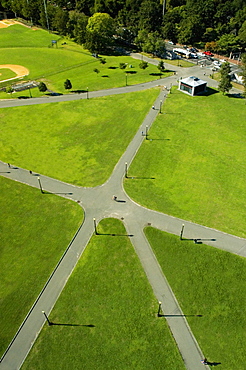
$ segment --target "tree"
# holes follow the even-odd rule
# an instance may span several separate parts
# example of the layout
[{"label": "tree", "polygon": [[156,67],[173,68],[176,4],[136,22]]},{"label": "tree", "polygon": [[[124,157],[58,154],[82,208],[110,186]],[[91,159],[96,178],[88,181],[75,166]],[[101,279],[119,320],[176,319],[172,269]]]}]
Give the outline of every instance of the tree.
[{"label": "tree", "polygon": [[239,37],[240,41],[246,45],[246,19],[239,30]]},{"label": "tree", "polygon": [[229,55],[231,51],[232,52],[238,51],[240,48],[240,42],[239,37],[236,36],[232,34],[224,34],[217,40],[218,50],[227,55]]},{"label": "tree", "polygon": [[95,68],[93,70],[96,74],[97,72],[97,76],[99,72],[100,73],[99,69]]},{"label": "tree", "polygon": [[165,68],[163,60],[161,60],[158,65],[157,68],[158,68],[160,72],[164,72],[165,70]]},{"label": "tree", "polygon": [[213,41],[209,42],[208,41],[205,45],[205,50],[209,50],[215,52],[219,49],[218,48],[217,42]]},{"label": "tree", "polygon": [[120,63],[119,64],[119,68],[121,69],[125,69],[127,65],[127,64],[122,62]]},{"label": "tree", "polygon": [[148,62],[144,61],[142,61],[139,63],[139,67],[144,70],[145,69],[148,67]]},{"label": "tree", "polygon": [[228,92],[232,87],[231,81],[229,73],[230,73],[230,65],[228,62],[224,62],[226,63],[223,63],[220,69],[221,78],[220,79],[219,86],[218,84],[219,89],[223,94],[223,95]]},{"label": "tree", "polygon": [[85,46],[90,52],[95,53],[100,53],[105,52],[108,48],[112,46],[114,42],[113,36],[115,31],[115,24],[113,18],[111,18],[109,14],[105,13],[96,13],[91,17],[89,18],[88,23],[86,27],[86,39]]},{"label": "tree", "polygon": [[45,83],[44,82],[40,82],[38,86],[40,92],[45,92],[47,89],[47,87]]},{"label": "tree", "polygon": [[246,99],[246,54],[243,54],[241,59],[242,65],[242,70],[243,82],[244,90],[243,94]]},{"label": "tree", "polygon": [[52,20],[52,26],[58,33],[62,35],[66,35],[67,33],[67,25],[69,18],[69,13],[66,11],[60,8],[56,8],[56,10]]},{"label": "tree", "polygon": [[10,86],[6,87],[6,93],[11,94],[12,97],[13,90],[14,91],[12,87],[13,86]]},{"label": "tree", "polygon": [[66,79],[64,83],[64,86],[66,90],[70,90],[72,88],[72,84],[70,80],[68,79]]},{"label": "tree", "polygon": [[104,65],[105,63],[106,65],[106,59],[104,58],[100,58],[100,63]]},{"label": "tree", "polygon": [[149,32],[153,32],[159,30],[161,26],[162,18],[162,5],[159,3],[155,1],[151,0],[143,0],[140,7],[139,12],[139,29],[143,29]]},{"label": "tree", "polygon": [[67,25],[67,34],[72,38],[78,43],[83,45],[86,41],[86,36],[85,38],[86,32],[86,28],[88,21],[88,17],[84,14],[82,14],[76,11],[70,11],[69,14],[69,19]]}]

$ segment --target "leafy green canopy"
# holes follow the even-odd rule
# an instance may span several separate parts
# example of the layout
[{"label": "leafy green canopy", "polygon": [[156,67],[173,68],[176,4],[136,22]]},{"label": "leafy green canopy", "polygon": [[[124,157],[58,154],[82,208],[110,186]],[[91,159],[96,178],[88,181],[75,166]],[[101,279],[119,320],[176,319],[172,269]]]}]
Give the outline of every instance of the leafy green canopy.
[{"label": "leafy green canopy", "polygon": [[86,48],[90,51],[94,53],[101,53],[106,51],[112,44],[113,39],[112,39],[114,32],[115,28],[114,21],[107,13],[96,13],[91,17],[89,18],[88,23],[86,27]]}]

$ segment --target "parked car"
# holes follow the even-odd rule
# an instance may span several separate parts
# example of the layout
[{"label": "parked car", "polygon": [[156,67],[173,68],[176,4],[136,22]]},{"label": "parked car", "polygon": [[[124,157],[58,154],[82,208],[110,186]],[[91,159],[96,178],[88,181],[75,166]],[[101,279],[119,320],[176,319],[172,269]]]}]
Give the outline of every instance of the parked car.
[{"label": "parked car", "polygon": [[221,63],[220,62],[215,60],[216,61],[213,61],[212,65],[213,64],[215,68],[220,68],[221,67]]},{"label": "parked car", "polygon": [[198,51],[196,48],[192,47],[188,49],[190,50],[189,51],[193,53],[199,52]]},{"label": "parked car", "polygon": [[216,60],[212,62],[214,63],[212,64],[217,65],[221,66],[221,63],[218,61]]},{"label": "parked car", "polygon": [[205,51],[204,54],[209,56],[213,56],[213,54],[209,51]]},{"label": "parked car", "polygon": [[171,41],[168,41],[169,44],[174,45],[176,44],[170,40]]},{"label": "parked car", "polygon": [[196,53],[192,52],[190,52],[190,58],[197,59],[198,57]]}]

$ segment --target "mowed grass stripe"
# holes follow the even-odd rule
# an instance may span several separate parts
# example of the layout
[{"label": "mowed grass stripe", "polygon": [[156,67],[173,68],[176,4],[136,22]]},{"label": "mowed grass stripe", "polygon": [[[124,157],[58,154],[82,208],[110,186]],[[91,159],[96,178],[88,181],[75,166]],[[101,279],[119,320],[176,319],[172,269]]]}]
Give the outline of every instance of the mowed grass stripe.
[{"label": "mowed grass stripe", "polygon": [[[245,330],[246,324],[245,312],[246,292],[245,284],[246,278],[246,259],[203,244],[195,244],[191,241],[181,241],[177,236],[171,235],[156,229],[148,227],[145,232],[164,273],[173,290],[195,336],[204,354],[210,362],[220,362],[222,370],[244,370],[246,361],[245,348],[246,334]],[[202,315],[202,317],[195,316]]]},{"label": "mowed grass stripe", "polygon": [[175,216],[240,236],[246,237],[244,225],[246,216],[245,200],[246,196],[246,130],[243,118],[246,116],[246,105],[242,99],[229,98],[211,89],[209,95],[205,96],[190,97],[174,89],[173,93],[169,95],[162,109],[163,114],[159,115],[149,133],[149,140],[145,140],[129,170],[129,176],[144,177],[154,177],[154,180],[148,180],[148,187],[145,181],[135,181],[128,178],[125,182],[125,188],[129,195],[144,206]]},{"label": "mowed grass stripe", "polygon": [[77,185],[90,186],[101,184],[107,180],[116,164],[144,119],[148,111],[159,93],[159,88],[139,92],[71,102],[47,104],[1,109],[1,141],[0,146],[1,160],[28,169]]},{"label": "mowed grass stripe", "polygon": [[83,219],[82,209],[75,203],[58,197],[54,195],[42,196],[40,191],[14,181],[0,177],[0,184],[1,188],[0,197],[1,212],[0,217],[1,242],[0,251],[0,262],[1,266],[0,273],[0,302],[1,320],[0,343],[0,353],[2,354],[6,348],[37,297],[78,228]]},{"label": "mowed grass stripe", "polygon": [[[52,322],[60,324],[67,324],[67,326],[57,325],[50,326],[46,324],[24,364],[22,369],[70,369],[121,369],[184,369],[183,362],[165,321],[157,317],[158,304],[144,272],[130,241],[127,236],[116,236],[106,235],[112,233],[122,235],[126,234],[125,228],[119,220],[113,219],[103,219],[98,226],[98,232],[104,235],[93,236],[49,317]],[[94,325],[94,327],[87,327],[82,325]]]}]

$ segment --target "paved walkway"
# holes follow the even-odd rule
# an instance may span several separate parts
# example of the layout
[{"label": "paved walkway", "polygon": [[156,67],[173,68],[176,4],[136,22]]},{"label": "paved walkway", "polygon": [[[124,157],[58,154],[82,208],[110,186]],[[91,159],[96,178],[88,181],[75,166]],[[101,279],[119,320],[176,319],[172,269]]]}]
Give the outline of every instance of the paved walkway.
[{"label": "paved walkway", "polygon": [[[42,175],[40,178],[43,189],[81,203],[85,213],[85,218],[83,223],[75,236],[27,316],[5,354],[0,365],[1,369],[12,370],[19,369],[36,339],[45,322],[42,310],[49,314],[53,307],[83,251],[94,232],[93,217],[97,223],[104,217],[114,217],[122,219],[128,233],[132,235],[131,240],[138,255],[158,301],[162,301],[162,307],[164,315],[173,315],[166,318],[171,331],[176,341],[187,369],[196,370],[207,368],[200,361],[204,356],[192,333],[173,293],[162,272],[160,267],[142,230],[147,224],[176,235],[180,235],[181,228],[184,223],[184,237],[206,239],[206,244],[246,257],[246,240],[225,233],[150,210],[140,206],[131,200],[124,191],[122,184],[125,172],[125,163],[130,164],[134,157],[144,138],[141,133],[146,126],[150,127],[158,114],[158,110],[151,109],[125,152],[120,159],[108,181],[101,186],[90,188],[76,187]],[[30,175],[29,171],[19,168],[8,168],[7,164],[0,162],[0,172],[2,176],[39,188],[39,184],[36,176]],[[165,102],[167,91],[162,89],[155,103],[156,108],[160,106],[160,101]],[[103,92],[95,92],[95,96],[103,96],[98,94],[104,94],[122,93],[122,89],[114,89]],[[116,202],[111,199],[113,194],[117,195],[118,199],[125,202]],[[173,78],[166,78],[164,84],[173,83]],[[137,85],[138,89],[144,87],[152,84]],[[136,87],[127,87],[127,91]],[[156,85],[156,81],[152,83]]]}]

